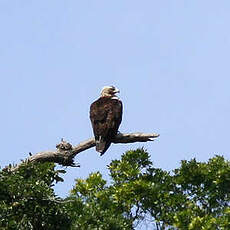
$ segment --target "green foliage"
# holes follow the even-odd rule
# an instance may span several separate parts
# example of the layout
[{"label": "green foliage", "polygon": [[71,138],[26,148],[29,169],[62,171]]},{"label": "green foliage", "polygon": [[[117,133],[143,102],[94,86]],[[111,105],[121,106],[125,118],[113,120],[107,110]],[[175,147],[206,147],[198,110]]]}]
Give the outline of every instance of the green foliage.
[{"label": "green foliage", "polygon": [[[128,151],[122,155],[121,160],[115,160],[108,166],[112,180],[110,186],[107,186],[100,173],[91,174],[86,180],[76,180],[76,185],[72,191],[71,196],[77,200],[77,205],[81,205],[80,211],[75,218],[76,221],[74,226],[83,229],[113,229],[114,223],[116,223],[116,229],[132,229],[139,223],[148,216],[152,218],[150,222],[156,224],[157,229],[189,229],[193,230],[200,229],[230,229],[230,213],[229,209],[230,197],[230,164],[223,157],[217,156],[211,159],[206,163],[202,163],[198,162],[194,159],[190,161],[182,161],[181,166],[170,173],[158,168],[153,167],[148,154],[144,149],[138,149],[134,151]],[[88,228],[84,226],[91,226]]]},{"label": "green foliage", "polygon": [[[55,195],[52,188],[55,182],[60,179],[57,172],[54,171],[54,164],[48,163],[33,164],[29,163],[23,165],[17,170],[14,172],[0,171],[0,229],[48,229],[68,229],[68,225],[70,224],[70,220],[65,209],[60,204],[55,201]],[[65,227],[62,227],[63,223]]]},{"label": "green foliage", "polygon": [[97,173],[93,173],[85,180],[77,179],[75,187],[71,190],[71,199],[75,198],[75,202],[70,203],[69,205],[72,212],[72,219],[76,220],[74,221],[72,229],[99,229],[104,230],[108,229],[115,230],[130,229],[131,223],[128,219],[123,216],[123,211],[119,209],[113,197],[113,190],[109,187],[105,186],[106,182],[107,181],[103,180],[101,175],[98,171]]},{"label": "green foliage", "polygon": [[190,161],[182,161],[180,169],[173,170],[175,174],[173,178],[187,200],[187,209],[181,209],[175,216],[175,225],[181,229],[191,229],[230,229],[230,217],[229,213],[230,195],[230,162],[225,160],[222,156],[216,156],[208,161],[208,163],[202,163],[198,162],[194,159]]},{"label": "green foliage", "polygon": [[46,163],[33,165],[27,163],[14,172],[0,172],[0,229],[63,229],[102,230],[126,230],[133,229],[144,220],[148,219],[150,224],[154,224],[156,229],[171,229],[194,230],[200,229],[209,230],[225,230],[230,229],[230,162],[219,156],[212,157],[207,163],[196,162],[196,159],[181,162],[181,166],[173,171],[169,172],[154,167],[147,152],[143,149],[128,151],[122,155],[120,160],[113,160],[108,167],[111,180],[108,184],[99,172],[91,173],[87,179],[76,179],[76,183],[71,191],[70,196],[63,200],[55,196],[52,186],[58,181],[63,181],[59,174],[65,171],[54,171],[54,164]]}]

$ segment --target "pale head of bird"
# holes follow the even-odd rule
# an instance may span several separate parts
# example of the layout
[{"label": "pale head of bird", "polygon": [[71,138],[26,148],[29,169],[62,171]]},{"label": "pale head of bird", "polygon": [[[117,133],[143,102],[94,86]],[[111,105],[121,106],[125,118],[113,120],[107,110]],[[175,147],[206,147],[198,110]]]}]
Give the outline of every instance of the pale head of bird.
[{"label": "pale head of bird", "polygon": [[106,86],[102,88],[101,93],[101,97],[110,97],[114,98],[117,97],[116,94],[117,93],[121,92],[117,88],[113,86]]}]

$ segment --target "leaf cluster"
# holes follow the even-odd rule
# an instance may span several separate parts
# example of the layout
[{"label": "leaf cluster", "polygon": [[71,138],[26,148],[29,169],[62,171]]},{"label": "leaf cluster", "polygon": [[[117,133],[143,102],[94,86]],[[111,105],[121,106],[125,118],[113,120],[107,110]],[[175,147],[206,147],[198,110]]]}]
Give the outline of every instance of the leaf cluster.
[{"label": "leaf cluster", "polygon": [[52,163],[31,164],[27,162],[14,172],[6,171],[0,171],[0,229],[49,229],[116,230],[130,230],[147,221],[158,229],[170,229],[195,230],[199,229],[212,230],[225,230],[230,229],[230,162],[219,156],[215,156],[207,162],[199,162],[195,159],[188,161],[182,161],[180,167],[170,172],[154,167],[146,150],[142,148],[128,151],[122,155],[120,160],[113,160],[108,167],[111,180],[108,182],[104,180],[100,172],[91,173],[86,179],[77,179],[75,184],[68,197],[64,199],[59,198],[55,195],[53,187],[56,182],[63,181],[59,174],[66,172],[62,170],[57,171]]},{"label": "leaf cluster", "polygon": [[[143,149],[136,149],[138,150],[128,151],[122,155],[121,160],[114,160],[108,167],[111,178],[111,182],[109,186],[99,172],[91,174],[86,180],[78,179],[75,186],[71,192],[71,196],[76,199],[76,203],[81,210],[75,218],[75,226],[82,229],[133,229],[144,220],[148,219],[150,223],[154,224],[157,229],[226,229],[230,229],[230,211],[229,207],[230,201],[230,163],[220,156],[215,156],[206,163],[197,162],[194,158],[190,161],[182,161],[180,167],[171,172],[168,172],[158,168],[153,167],[149,154]],[[84,228],[84,226],[91,226],[88,228]]]},{"label": "leaf cluster", "polygon": [[56,202],[53,187],[56,181],[60,181],[59,172],[55,171],[53,163],[42,163],[36,164],[28,163],[24,163],[19,169],[13,172],[9,170],[4,170],[0,172],[0,229],[48,229],[69,229],[61,226],[62,224],[67,227],[70,223],[70,220],[65,209],[58,203]]}]

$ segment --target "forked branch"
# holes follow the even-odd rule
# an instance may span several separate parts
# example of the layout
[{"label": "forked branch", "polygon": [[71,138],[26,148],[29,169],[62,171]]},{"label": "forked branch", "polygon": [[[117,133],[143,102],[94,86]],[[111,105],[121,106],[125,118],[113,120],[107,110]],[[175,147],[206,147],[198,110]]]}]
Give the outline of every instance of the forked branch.
[{"label": "forked branch", "polygon": [[[74,158],[77,154],[95,146],[95,140],[96,139],[92,138],[82,142],[75,146],[73,146],[69,143],[63,140],[58,144],[56,146],[57,150],[53,150],[40,152],[26,159],[27,162],[53,162],[65,166],[80,167],[74,163]],[[143,142],[152,141],[159,136],[159,134],[151,133],[141,133],[137,132],[139,133],[128,133],[124,134],[120,133],[112,140],[112,143],[126,143]],[[19,165],[11,169],[11,171],[13,171],[17,169],[20,165],[19,163]]]}]

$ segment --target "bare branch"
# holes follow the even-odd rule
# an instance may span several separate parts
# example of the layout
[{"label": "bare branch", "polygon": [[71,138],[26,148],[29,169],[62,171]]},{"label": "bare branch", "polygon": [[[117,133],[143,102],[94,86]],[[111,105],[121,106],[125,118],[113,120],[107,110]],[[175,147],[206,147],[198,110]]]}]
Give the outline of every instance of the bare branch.
[{"label": "bare branch", "polygon": [[144,133],[139,132],[135,133],[129,133],[125,134],[119,133],[113,141],[113,143],[128,143],[141,142],[154,141],[155,138],[159,137],[159,134],[151,133]]},{"label": "bare branch", "polygon": [[[29,162],[53,162],[65,166],[80,167],[74,163],[74,158],[77,154],[95,146],[95,140],[96,139],[92,138],[82,142],[80,142],[77,146],[73,146],[69,143],[63,140],[58,144],[56,146],[57,150],[43,151],[31,156],[27,159],[24,161]],[[159,136],[159,134],[151,133],[129,133],[125,134],[119,133],[112,141],[112,143],[126,143],[143,142],[152,141]],[[21,165],[19,163],[19,165],[7,170],[14,171]]]}]

